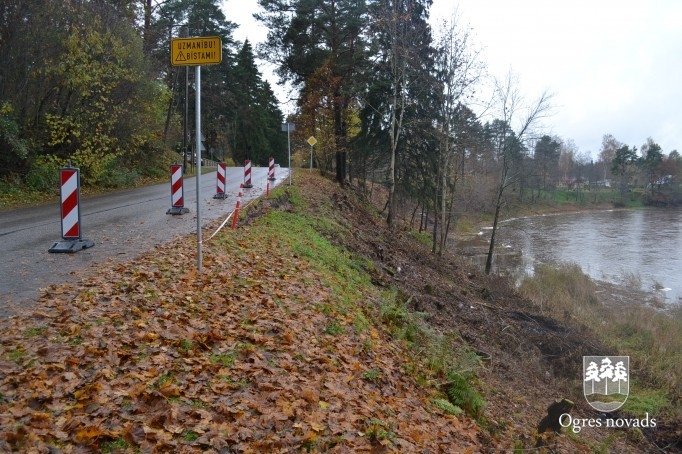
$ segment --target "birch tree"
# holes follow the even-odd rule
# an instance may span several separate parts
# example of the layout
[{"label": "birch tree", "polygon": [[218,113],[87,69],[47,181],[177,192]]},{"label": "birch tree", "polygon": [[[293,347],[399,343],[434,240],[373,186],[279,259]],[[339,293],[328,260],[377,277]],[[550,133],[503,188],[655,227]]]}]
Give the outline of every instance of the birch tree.
[{"label": "birch tree", "polygon": [[370,10],[372,17],[370,55],[374,55],[371,62],[375,72],[368,77],[368,89],[363,98],[364,108],[363,121],[367,121],[368,134],[387,136],[388,157],[387,184],[389,193],[387,222],[390,227],[394,227],[396,222],[399,151],[407,136],[411,135],[414,147],[421,140],[406,131],[407,121],[412,121],[410,126],[414,128],[419,122],[433,117],[419,114],[432,103],[428,98],[435,86],[432,76],[433,62],[432,36],[428,22],[428,9],[431,4],[431,0],[381,0],[372,3]]},{"label": "birch tree", "polygon": [[457,141],[460,131],[464,127],[461,123],[466,120],[462,114],[465,108],[463,104],[473,95],[474,89],[482,78],[484,67],[479,58],[479,51],[472,48],[470,30],[460,25],[458,14],[456,10],[451,19],[442,22],[436,47],[436,65],[437,79],[442,87],[438,102],[439,115],[438,124],[438,159],[436,160],[437,188],[434,204],[436,208],[436,218],[440,225],[440,229],[434,228],[432,251],[441,254],[445,247],[447,240],[449,222],[454,202],[454,196],[458,173],[455,161],[458,155],[464,160],[464,150],[456,150],[457,143],[463,146],[463,141]]},{"label": "birch tree", "polygon": [[[490,274],[492,267],[496,236],[501,212],[505,202],[504,196],[507,189],[517,182],[520,176],[520,170],[517,165],[520,160],[524,142],[535,126],[549,114],[551,96],[546,90],[536,100],[528,104],[523,97],[518,87],[518,83],[513,75],[509,73],[503,82],[497,81],[495,88],[496,97],[499,107],[499,112],[502,117],[497,128],[498,137],[495,142],[496,154],[499,166],[498,180],[495,191],[494,200],[494,219],[485,268],[485,273]],[[513,124],[517,125],[514,130]]]}]

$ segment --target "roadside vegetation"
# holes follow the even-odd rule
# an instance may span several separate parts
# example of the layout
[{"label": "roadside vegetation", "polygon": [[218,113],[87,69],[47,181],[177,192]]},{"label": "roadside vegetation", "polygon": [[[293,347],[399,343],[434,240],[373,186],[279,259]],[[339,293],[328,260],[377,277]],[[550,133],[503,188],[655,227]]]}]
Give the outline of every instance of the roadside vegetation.
[{"label": "roadside vegetation", "polygon": [[525,279],[519,289],[521,294],[538,304],[543,314],[568,323],[580,323],[599,335],[610,350],[630,356],[630,370],[638,371],[635,386],[637,390],[627,399],[624,410],[642,416],[646,413],[657,414],[664,412],[676,418],[682,417],[682,307],[675,305],[664,305],[649,294],[639,291],[639,286],[622,288],[609,284],[597,284],[584,274],[577,265],[565,264],[552,266],[543,265],[536,269],[534,275]]},{"label": "roadside vegetation", "polygon": [[[204,272],[198,276],[195,267],[195,243],[191,236],[125,264],[104,266],[79,282],[52,286],[41,295],[35,310],[16,315],[2,329],[0,348],[0,441],[3,451],[24,451],[30,448],[69,451],[135,452],[155,449],[179,452],[235,451],[288,449],[314,451],[349,450],[492,452],[533,449],[541,439],[557,452],[595,449],[640,452],[664,445],[668,431],[646,434],[631,430],[538,435],[536,428],[553,399],[567,396],[576,402],[575,417],[591,417],[572,384],[579,356],[601,342],[573,319],[553,318],[548,305],[521,298],[501,279],[485,276],[452,257],[435,257],[411,233],[383,228],[377,209],[351,189],[344,189],[315,174],[248,207],[237,230],[225,230],[204,245]],[[579,280],[568,287],[568,292],[597,306],[589,283]],[[647,411],[670,410],[652,402],[667,395],[651,382]]]},{"label": "roadside vegetation", "polygon": [[[100,183],[95,185],[86,185],[81,187],[81,194],[85,196],[161,183],[170,182],[170,165],[182,161],[182,157],[178,153],[168,152],[150,160],[142,173],[125,169],[112,169],[111,175]],[[22,181],[9,178],[0,181],[0,210],[7,210],[53,202],[59,204],[59,168],[55,167],[49,170],[39,184],[29,184]],[[196,169],[190,162],[183,173],[184,177],[191,177],[195,175]],[[208,162],[202,169],[202,173],[207,173],[215,171],[215,166]],[[234,166],[234,162],[231,158],[225,161],[228,166]]]}]

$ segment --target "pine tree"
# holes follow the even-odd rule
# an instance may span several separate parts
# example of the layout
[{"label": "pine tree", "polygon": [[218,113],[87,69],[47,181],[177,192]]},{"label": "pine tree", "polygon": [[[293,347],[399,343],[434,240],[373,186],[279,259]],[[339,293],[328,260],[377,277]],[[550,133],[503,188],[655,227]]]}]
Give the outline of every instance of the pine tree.
[{"label": "pine tree", "polygon": [[[366,1],[362,0],[258,0],[266,12],[256,17],[270,28],[263,55],[278,66],[278,73],[282,80],[290,82],[302,92],[298,107],[316,100],[321,104],[307,110],[312,111],[325,104],[330,109],[336,160],[336,176],[339,183],[344,184],[347,174],[347,147],[349,128],[348,109],[352,107],[354,77],[363,69],[365,44],[363,34],[367,25]],[[317,89],[310,83],[314,75],[324,77],[327,93],[321,97],[311,96]]]},{"label": "pine tree", "polygon": [[371,2],[370,50],[372,70],[367,72],[364,84],[362,119],[364,124],[363,139],[382,146],[386,151],[383,167],[388,169],[387,179],[389,194],[387,223],[392,226],[396,223],[397,191],[400,185],[412,192],[425,184],[430,186],[429,179],[421,179],[428,159],[436,159],[427,151],[436,149],[434,141],[435,137],[432,124],[437,114],[435,101],[440,88],[434,77],[434,63],[431,31],[428,22],[428,12],[431,0],[381,0]]},{"label": "pine tree", "polygon": [[235,117],[236,131],[234,157],[238,162],[249,159],[257,163],[266,164],[269,156],[274,155],[282,159],[284,147],[279,129],[283,116],[277,104],[276,98],[269,84],[263,80],[257,68],[251,44],[247,40],[237,55],[234,74],[235,78]]},{"label": "pine tree", "polygon": [[594,382],[597,381],[597,382],[601,381],[597,364],[595,362],[591,361],[588,366],[586,370],[586,375],[584,381],[592,381],[592,389],[591,393],[594,394]]},{"label": "pine tree", "polygon": [[614,368],[610,359],[607,357],[601,360],[601,364],[602,362],[599,372],[599,377],[605,379],[605,387],[604,394],[608,396],[608,379],[613,377],[614,372]]},{"label": "pine tree", "polygon": [[618,381],[618,393],[621,394],[621,381],[628,381],[628,376],[627,371],[624,365],[623,361],[618,361],[615,366],[613,374],[613,381]]}]

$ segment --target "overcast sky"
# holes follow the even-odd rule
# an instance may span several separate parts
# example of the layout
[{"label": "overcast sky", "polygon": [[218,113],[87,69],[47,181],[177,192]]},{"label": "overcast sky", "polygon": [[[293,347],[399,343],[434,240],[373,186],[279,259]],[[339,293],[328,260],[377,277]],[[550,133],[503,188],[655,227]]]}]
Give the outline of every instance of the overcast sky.
[{"label": "overcast sky", "polygon": [[[619,141],[639,148],[650,136],[660,145],[666,154],[675,149],[682,152],[682,0],[589,0],[573,0],[566,2],[539,0],[434,0],[430,16],[435,27],[441,18],[450,18],[458,8],[460,24],[473,28],[474,45],[480,48],[491,77],[503,78],[510,71],[518,77],[520,87],[526,98],[533,99],[546,90],[553,94],[554,115],[543,122],[547,133],[574,141],[580,151],[596,157],[604,134],[610,133]],[[258,9],[257,0],[225,0],[224,9],[228,19],[243,26],[236,31],[236,38],[242,40],[247,36],[254,44],[264,39],[266,31],[257,25],[250,15]],[[285,113],[292,110],[285,106]]]}]

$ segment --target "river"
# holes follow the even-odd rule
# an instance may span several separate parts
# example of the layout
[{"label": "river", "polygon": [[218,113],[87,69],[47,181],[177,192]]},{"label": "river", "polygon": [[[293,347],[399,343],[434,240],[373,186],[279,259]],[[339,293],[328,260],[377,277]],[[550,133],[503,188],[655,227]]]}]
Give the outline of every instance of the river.
[{"label": "river", "polygon": [[[682,303],[682,209],[643,209],[639,210],[623,210],[591,211],[510,219],[501,223],[496,241],[498,253],[494,261],[494,271],[512,275],[518,280],[525,275],[532,275],[538,264],[555,263],[577,263],[587,275],[594,279],[634,287],[638,286],[643,290],[654,292],[664,301],[670,303]],[[471,255],[475,262],[482,264],[485,259],[480,253],[484,243],[489,241],[491,229],[483,229],[476,240],[460,243],[460,247]]]}]

